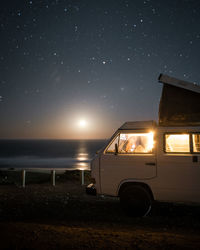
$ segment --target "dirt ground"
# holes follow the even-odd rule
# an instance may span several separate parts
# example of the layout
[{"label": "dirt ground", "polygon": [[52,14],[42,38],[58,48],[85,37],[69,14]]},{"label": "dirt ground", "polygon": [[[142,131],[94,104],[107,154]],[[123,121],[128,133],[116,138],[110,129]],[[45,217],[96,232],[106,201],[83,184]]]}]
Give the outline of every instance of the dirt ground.
[{"label": "dirt ground", "polygon": [[142,218],[133,218],[126,215],[120,208],[119,200],[115,198],[97,196],[89,196],[85,194],[85,186],[81,186],[78,174],[57,176],[56,185],[54,188],[45,176],[36,182],[34,178],[30,179],[26,187],[22,188],[19,181],[13,181],[16,177],[12,177],[2,174],[0,184],[0,249],[200,249],[200,207],[195,207],[158,203],[152,212],[148,217]]}]

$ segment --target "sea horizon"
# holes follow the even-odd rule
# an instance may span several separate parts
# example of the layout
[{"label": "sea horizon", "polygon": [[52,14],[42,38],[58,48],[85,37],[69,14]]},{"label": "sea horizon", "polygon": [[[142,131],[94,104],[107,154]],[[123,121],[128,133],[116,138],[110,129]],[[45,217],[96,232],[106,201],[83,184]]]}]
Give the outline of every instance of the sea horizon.
[{"label": "sea horizon", "polygon": [[3,168],[61,168],[77,169],[81,169],[90,170],[90,160],[94,157],[96,152],[106,144],[107,140],[99,139],[81,139],[79,140],[65,139],[5,139],[0,139],[0,169]]}]

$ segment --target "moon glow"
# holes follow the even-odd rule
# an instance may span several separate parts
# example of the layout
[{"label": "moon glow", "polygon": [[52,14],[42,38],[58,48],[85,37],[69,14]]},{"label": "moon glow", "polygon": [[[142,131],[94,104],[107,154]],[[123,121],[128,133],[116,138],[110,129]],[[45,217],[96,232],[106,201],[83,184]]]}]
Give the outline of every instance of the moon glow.
[{"label": "moon glow", "polygon": [[82,119],[83,120],[80,120],[78,124],[79,124],[79,127],[84,128],[88,125],[87,124],[86,120]]}]

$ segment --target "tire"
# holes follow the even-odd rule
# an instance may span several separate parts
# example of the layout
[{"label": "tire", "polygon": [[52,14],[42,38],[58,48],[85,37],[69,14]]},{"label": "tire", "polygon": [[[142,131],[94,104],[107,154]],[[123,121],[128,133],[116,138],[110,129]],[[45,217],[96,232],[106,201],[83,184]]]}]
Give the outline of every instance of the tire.
[{"label": "tire", "polygon": [[136,217],[140,217],[147,216],[151,210],[153,201],[150,194],[147,189],[141,186],[137,185],[132,185],[124,188],[120,193],[120,202],[123,209],[127,214]]}]

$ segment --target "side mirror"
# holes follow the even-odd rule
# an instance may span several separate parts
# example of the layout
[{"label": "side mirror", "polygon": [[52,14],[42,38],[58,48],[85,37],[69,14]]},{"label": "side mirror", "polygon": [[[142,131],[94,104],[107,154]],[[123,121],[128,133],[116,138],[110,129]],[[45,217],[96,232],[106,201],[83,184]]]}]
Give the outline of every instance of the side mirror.
[{"label": "side mirror", "polygon": [[115,144],[115,155],[119,154],[118,153],[118,146],[116,142]]}]

